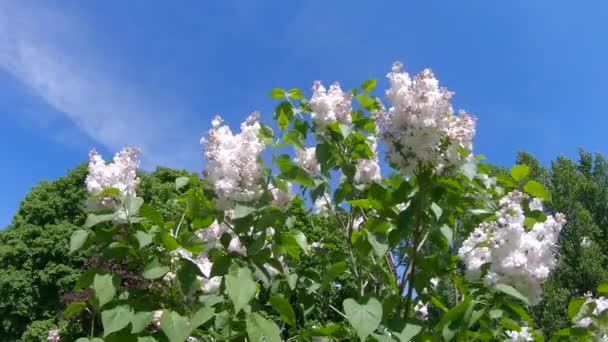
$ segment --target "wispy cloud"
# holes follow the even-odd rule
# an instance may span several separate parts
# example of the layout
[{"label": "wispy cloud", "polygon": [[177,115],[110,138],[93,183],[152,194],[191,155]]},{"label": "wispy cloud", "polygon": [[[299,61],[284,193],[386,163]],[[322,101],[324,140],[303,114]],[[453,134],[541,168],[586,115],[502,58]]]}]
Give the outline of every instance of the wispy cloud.
[{"label": "wispy cloud", "polygon": [[51,8],[37,6],[21,1],[0,0],[0,68],[20,81],[32,95],[40,98],[53,109],[71,120],[88,136],[111,150],[116,150],[125,145],[140,146],[144,151],[144,167],[150,168],[159,164],[176,167],[195,168],[200,163],[197,131],[187,125],[185,111],[162,102],[157,95],[146,93],[145,88],[122,78],[113,71],[112,62],[96,57],[104,54],[95,44],[93,35],[77,17]]}]

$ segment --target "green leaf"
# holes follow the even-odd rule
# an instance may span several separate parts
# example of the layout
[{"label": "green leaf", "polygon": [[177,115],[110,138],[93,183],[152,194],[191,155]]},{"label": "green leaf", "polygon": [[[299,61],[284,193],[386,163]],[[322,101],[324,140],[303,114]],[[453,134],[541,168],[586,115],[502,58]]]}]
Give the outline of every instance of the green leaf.
[{"label": "green leaf", "polygon": [[608,284],[605,283],[603,284],[598,285],[597,290],[598,293],[603,294],[608,294]]},{"label": "green leaf", "polygon": [[341,337],[345,335],[345,332],[341,324],[337,323],[333,323],[326,326],[306,331],[303,335],[305,337],[325,337],[323,336],[330,337]]},{"label": "green leaf", "polygon": [[271,297],[269,301],[272,306],[280,315],[282,320],[293,327],[296,327],[296,317],[295,312],[289,302],[281,296],[277,295]]},{"label": "green leaf", "polygon": [[160,327],[162,331],[166,336],[170,342],[184,342],[189,336],[191,332],[191,328],[187,318],[180,315],[176,312],[170,311],[165,311],[161,319]]},{"label": "green leaf", "polygon": [[80,249],[85,243],[89,237],[90,231],[84,230],[77,230],[72,233],[70,240],[70,248],[69,253],[71,254],[76,251]]},{"label": "green leaf", "polygon": [[253,279],[252,273],[250,269],[246,267],[239,267],[235,264],[230,268],[229,272],[225,277],[225,283],[228,295],[234,306],[236,314],[252,299],[256,291],[256,283]]},{"label": "green leaf", "polygon": [[296,229],[292,229],[290,233],[295,239],[302,251],[306,254],[308,254],[309,250],[307,239],[305,235],[302,231]]},{"label": "green leaf", "polygon": [[125,199],[125,204],[129,216],[133,216],[139,212],[139,210],[144,203],[144,202],[143,198],[139,197],[134,197],[130,196]]},{"label": "green leaf", "polygon": [[304,98],[304,96],[301,90],[296,88],[293,88],[287,91],[288,95],[290,98],[299,100]]},{"label": "green leaf", "polygon": [[299,260],[300,256],[300,251],[303,251],[306,255],[308,252],[308,246],[307,241],[305,235],[301,231],[297,230],[292,230],[291,232],[282,235],[281,240],[281,245],[294,259]]},{"label": "green leaf", "polygon": [[84,302],[73,302],[67,306],[62,315],[62,318],[66,319],[78,314],[84,310],[87,306],[88,305]]},{"label": "green leaf", "polygon": [[521,301],[527,305],[531,304],[530,303],[528,298],[521,294],[518,290],[511,286],[506,284],[505,284],[500,283],[495,285],[495,289],[500,292],[504,293],[512,297]]},{"label": "green leaf", "polygon": [[132,327],[131,331],[132,333],[136,334],[144,330],[151,322],[153,318],[155,312],[151,312],[143,311],[141,312],[136,312],[133,316],[131,322]]},{"label": "green leaf", "polygon": [[461,318],[464,314],[468,307],[471,302],[471,298],[467,297],[463,302],[452,308],[447,312],[444,315],[437,324],[435,330],[435,337],[442,337],[446,341],[452,340],[452,339],[458,331],[458,330],[467,327],[465,326],[458,325],[455,327],[452,326],[452,322],[454,322]]},{"label": "green leaf", "polygon": [[152,238],[151,235],[142,231],[136,231],[134,235],[138,242],[139,247],[140,249],[145,247],[151,243],[152,242]]},{"label": "green leaf", "polygon": [[344,311],[350,324],[352,325],[362,342],[377,328],[381,321],[382,317],[382,304],[376,299],[372,297],[366,303],[362,304],[350,298],[344,300],[343,305]]},{"label": "green leaf", "polygon": [[89,214],[84,225],[85,228],[90,228],[97,225],[98,224],[106,222],[111,221],[114,219],[114,214],[105,214],[99,215],[93,214]]},{"label": "green leaf", "polygon": [[142,204],[142,205],[139,212],[141,216],[147,219],[154,224],[158,225],[159,227],[163,227],[164,225],[164,221],[162,217],[155,208],[147,204]]},{"label": "green leaf", "polygon": [[280,331],[279,327],[272,321],[265,318],[261,315],[257,313],[253,313],[246,322],[246,326],[247,334],[251,342],[281,342]]},{"label": "green leaf", "polygon": [[576,315],[577,316],[580,311],[582,307],[586,302],[586,300],[582,298],[576,298],[572,300],[571,300],[568,306],[568,314],[569,318],[573,319]]},{"label": "green leaf", "polygon": [[[154,337],[150,336],[138,336],[137,338],[137,342],[157,342],[157,341]],[[104,341],[99,341],[102,342]]]},{"label": "green leaf", "polygon": [[383,257],[384,255],[388,250],[388,240],[386,234],[374,233],[366,230],[367,234],[367,237],[369,242],[372,246],[376,255],[379,257]]},{"label": "green leaf", "polygon": [[131,322],[133,315],[131,308],[127,305],[120,305],[108,310],[103,311],[101,314],[102,323],[104,330],[103,336],[105,337],[112,333],[120,330],[126,327]]},{"label": "green leaf", "polygon": [[411,341],[414,337],[420,333],[422,329],[422,326],[414,323],[408,322],[405,326],[403,330],[397,334],[395,334],[400,342],[407,342]]},{"label": "green leaf", "polygon": [[100,307],[102,307],[113,299],[117,292],[118,283],[118,279],[109,274],[103,275],[96,274],[94,278],[93,284],[93,288]]},{"label": "green leaf", "polygon": [[169,273],[170,268],[166,266],[160,264],[157,257],[152,257],[146,264],[142,273],[142,276],[146,279],[157,279],[163,277],[168,271]]},{"label": "green leaf", "polygon": [[117,196],[121,194],[120,189],[116,188],[107,188],[103,190],[96,193],[91,196],[91,198],[96,199],[98,199],[104,197],[108,197]]},{"label": "green leaf", "polygon": [[269,92],[268,96],[274,99],[281,99],[285,98],[286,94],[284,90],[280,88],[274,88]]},{"label": "green leaf", "polygon": [[516,181],[519,182],[526,178],[529,174],[530,170],[529,166],[523,164],[521,165],[517,165],[511,168],[510,173],[511,177]]},{"label": "green leaf", "polygon": [[376,85],[378,80],[374,78],[370,79],[369,79],[363,82],[361,86],[364,91],[366,92],[370,92],[374,89]]},{"label": "green leaf", "polygon": [[182,188],[188,185],[189,181],[189,177],[177,177],[175,181],[175,189],[179,191]]},{"label": "green leaf", "polygon": [[178,248],[179,244],[175,238],[171,236],[168,232],[164,231],[160,233],[160,237],[162,241],[169,251],[172,251]]},{"label": "green leaf", "polygon": [[197,328],[201,325],[205,323],[215,316],[215,309],[210,306],[204,306],[195,313],[191,319],[191,324],[192,328]]},{"label": "green leaf", "polygon": [[440,231],[443,236],[444,236],[448,243],[449,244],[451,244],[453,240],[453,233],[452,229],[448,226],[447,225],[443,225],[440,227]]},{"label": "green leaf", "polygon": [[241,205],[237,205],[234,210],[234,214],[233,219],[238,219],[246,217],[255,212],[255,208],[250,207]]},{"label": "green leaf", "polygon": [[367,199],[359,199],[355,200],[351,200],[347,202],[354,206],[359,207],[366,210],[371,208],[372,206],[369,200]]},{"label": "green leaf", "polygon": [[436,221],[439,221],[440,217],[441,218],[443,211],[441,207],[437,204],[434,202],[433,202],[430,207],[432,212],[434,216]]},{"label": "green leaf", "polygon": [[543,199],[549,199],[550,194],[549,193],[544,187],[542,184],[536,181],[531,180],[531,181],[526,182],[528,183],[524,186],[524,191],[530,195],[534,197],[540,198]]},{"label": "green leaf", "polygon": [[364,93],[357,95],[356,98],[360,105],[369,111],[372,111],[376,109],[376,103],[374,99],[370,96]]},{"label": "green leaf", "polygon": [[281,130],[285,130],[288,127],[289,123],[289,118],[284,113],[280,113],[277,120],[278,122],[279,127]]},{"label": "green leaf", "polygon": [[347,265],[345,261],[339,261],[333,265],[328,269],[327,270],[323,276],[323,284],[324,286],[328,286],[330,282],[341,274],[345,272],[347,268]]}]

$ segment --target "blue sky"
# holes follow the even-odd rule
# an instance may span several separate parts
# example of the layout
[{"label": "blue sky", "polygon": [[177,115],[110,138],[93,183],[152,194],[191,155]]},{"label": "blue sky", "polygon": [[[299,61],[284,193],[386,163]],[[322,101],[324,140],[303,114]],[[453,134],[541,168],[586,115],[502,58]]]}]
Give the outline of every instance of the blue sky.
[{"label": "blue sky", "polygon": [[272,87],[297,87],[308,90],[313,80],[340,81],[348,89],[373,76],[383,79],[393,61],[402,60],[410,73],[431,66],[442,84],[456,92],[455,107],[466,109],[479,118],[474,151],[485,154],[491,162],[510,165],[517,150],[529,150],[546,164],[557,155],[575,156],[579,146],[593,152],[606,152],[605,141],[608,51],[606,46],[608,3],[601,1],[407,1],[253,1],[239,0],[162,2],[142,1],[44,1],[0,0],[0,150],[3,156],[0,178],[4,180],[0,197],[0,227],[7,225],[24,194],[41,179],[55,179],[86,158],[88,149],[95,147],[108,157],[126,143],[143,147],[145,169],[161,165],[199,170],[203,165],[199,140],[214,114],[220,114],[234,127],[252,110],[262,110],[262,116],[270,119],[273,102],[265,96]]}]

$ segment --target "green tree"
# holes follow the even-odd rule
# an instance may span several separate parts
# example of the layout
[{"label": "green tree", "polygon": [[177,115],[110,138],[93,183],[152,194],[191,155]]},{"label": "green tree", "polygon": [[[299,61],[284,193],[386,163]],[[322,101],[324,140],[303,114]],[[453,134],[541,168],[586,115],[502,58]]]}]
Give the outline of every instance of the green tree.
[{"label": "green tree", "polygon": [[[581,296],[588,291],[593,292],[598,284],[608,281],[608,265],[606,257],[608,250],[606,239],[608,232],[608,162],[601,154],[596,155],[580,150],[578,162],[565,157],[558,157],[551,165],[549,169],[541,166],[537,159],[528,153],[522,152],[517,155],[517,164],[527,164],[530,168],[530,178],[540,181],[550,191],[552,200],[548,205],[549,211],[565,213],[568,221],[561,234],[559,244],[559,263],[544,286],[544,299],[532,310],[535,320],[548,336],[560,329],[571,325],[567,311],[569,301],[574,297]],[[590,241],[587,247],[582,245],[583,239]]]},{"label": "green tree", "polygon": [[[49,327],[56,323],[57,316],[63,307],[60,301],[62,295],[71,291],[86,259],[80,254],[68,255],[70,235],[83,224],[86,217],[85,202],[87,196],[84,184],[87,173],[87,164],[81,164],[59,179],[52,181],[43,181],[30,190],[23,200],[10,225],[0,232],[0,299],[0,341],[46,341],[46,334]],[[154,205],[165,218],[172,219],[176,212],[178,204],[171,200],[176,194],[174,179],[188,172],[159,167],[155,172],[139,174],[142,181],[140,189],[141,196]]]}]

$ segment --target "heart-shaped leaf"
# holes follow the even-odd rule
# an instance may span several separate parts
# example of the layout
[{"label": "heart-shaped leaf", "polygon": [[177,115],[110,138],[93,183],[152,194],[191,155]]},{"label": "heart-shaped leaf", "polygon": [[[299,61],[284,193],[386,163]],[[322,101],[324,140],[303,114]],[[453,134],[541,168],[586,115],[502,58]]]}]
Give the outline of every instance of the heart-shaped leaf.
[{"label": "heart-shaped leaf", "polygon": [[352,325],[362,342],[377,328],[381,321],[382,317],[382,304],[376,299],[372,297],[365,303],[361,304],[351,298],[344,300],[343,305],[344,311],[350,324]]}]

